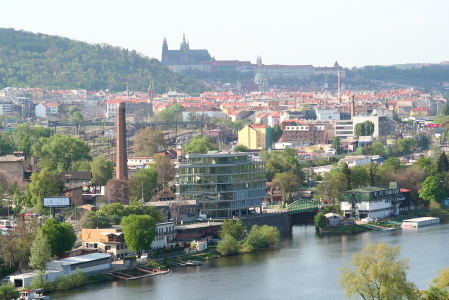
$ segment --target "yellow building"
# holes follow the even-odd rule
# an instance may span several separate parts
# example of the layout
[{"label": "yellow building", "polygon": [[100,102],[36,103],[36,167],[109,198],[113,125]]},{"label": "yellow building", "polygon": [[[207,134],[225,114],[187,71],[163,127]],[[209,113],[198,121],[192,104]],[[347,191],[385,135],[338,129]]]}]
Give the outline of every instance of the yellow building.
[{"label": "yellow building", "polygon": [[250,150],[262,150],[266,149],[271,148],[272,138],[272,128],[268,126],[262,125],[247,125],[239,131],[238,136],[238,144],[246,146]]}]

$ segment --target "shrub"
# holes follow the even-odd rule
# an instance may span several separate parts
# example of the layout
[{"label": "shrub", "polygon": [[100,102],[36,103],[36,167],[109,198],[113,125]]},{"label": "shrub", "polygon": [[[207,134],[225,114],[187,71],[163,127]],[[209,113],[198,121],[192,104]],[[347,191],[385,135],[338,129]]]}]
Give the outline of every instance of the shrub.
[{"label": "shrub", "polygon": [[243,247],[245,252],[251,252],[261,248],[267,247],[278,243],[280,238],[280,234],[278,229],[273,226],[264,225],[260,227],[261,226],[254,225],[251,229],[248,235],[244,241]]},{"label": "shrub", "polygon": [[314,223],[316,227],[321,228],[325,227],[326,223],[326,219],[325,215],[321,212],[317,213],[314,218]]},{"label": "shrub", "polygon": [[20,292],[16,291],[14,284],[11,282],[5,282],[1,285],[0,290],[0,295],[1,299],[15,299],[19,297],[19,293]]},{"label": "shrub", "polygon": [[239,245],[236,239],[232,236],[228,234],[229,235],[225,235],[223,239],[219,241],[218,245],[217,246],[217,251],[223,255],[234,255],[238,253],[239,251]]}]

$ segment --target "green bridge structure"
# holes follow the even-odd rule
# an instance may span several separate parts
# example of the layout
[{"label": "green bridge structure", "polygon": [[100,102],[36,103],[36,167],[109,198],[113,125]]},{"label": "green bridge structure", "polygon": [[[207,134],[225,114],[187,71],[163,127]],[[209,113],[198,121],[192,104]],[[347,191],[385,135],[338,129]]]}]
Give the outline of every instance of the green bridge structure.
[{"label": "green bridge structure", "polygon": [[314,212],[318,211],[318,203],[314,200],[297,200],[288,205],[287,208],[287,212],[290,214],[294,214],[310,212]]}]

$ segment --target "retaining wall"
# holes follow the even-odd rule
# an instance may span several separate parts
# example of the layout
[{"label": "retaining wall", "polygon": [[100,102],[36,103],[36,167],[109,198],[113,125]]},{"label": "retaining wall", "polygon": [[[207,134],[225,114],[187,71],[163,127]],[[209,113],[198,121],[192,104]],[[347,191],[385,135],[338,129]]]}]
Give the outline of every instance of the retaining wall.
[{"label": "retaining wall", "polygon": [[245,216],[239,217],[243,222],[250,226],[256,225],[260,226],[264,225],[275,226],[280,231],[281,235],[290,235],[292,228],[292,220],[291,216],[286,211],[281,213],[272,213],[256,214]]}]

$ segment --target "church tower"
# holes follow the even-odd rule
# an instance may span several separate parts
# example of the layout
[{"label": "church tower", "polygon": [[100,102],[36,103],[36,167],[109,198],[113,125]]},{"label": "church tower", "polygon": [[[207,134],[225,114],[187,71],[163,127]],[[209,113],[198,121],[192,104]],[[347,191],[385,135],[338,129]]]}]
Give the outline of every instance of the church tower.
[{"label": "church tower", "polygon": [[166,38],[163,39],[162,54],[162,58],[161,62],[163,62],[170,61],[168,51],[168,46]]},{"label": "church tower", "polygon": [[258,56],[257,59],[257,66],[262,66],[262,60],[261,56]]},{"label": "church tower", "polygon": [[183,62],[188,62],[189,60],[189,45],[186,41],[185,38],[185,34],[183,34],[183,41],[180,46],[180,61]]}]

